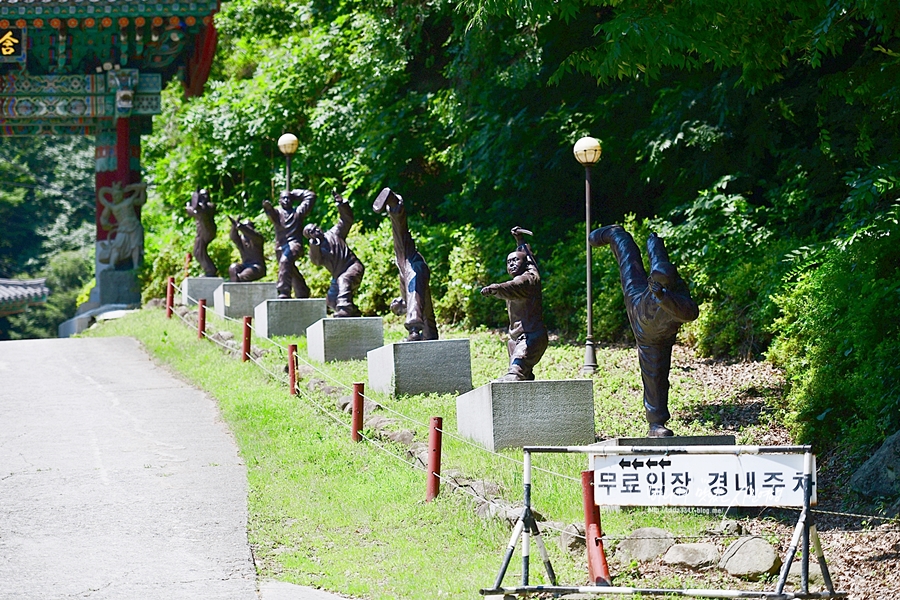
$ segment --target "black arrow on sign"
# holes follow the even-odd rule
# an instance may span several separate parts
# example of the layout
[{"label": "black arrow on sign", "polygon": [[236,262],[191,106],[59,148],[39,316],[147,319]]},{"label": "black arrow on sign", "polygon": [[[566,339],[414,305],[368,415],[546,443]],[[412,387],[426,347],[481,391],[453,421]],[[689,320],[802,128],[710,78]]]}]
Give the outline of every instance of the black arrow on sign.
[{"label": "black arrow on sign", "polygon": [[633,460],[632,465],[635,470],[639,468],[640,467],[644,466],[645,463],[643,461]]}]

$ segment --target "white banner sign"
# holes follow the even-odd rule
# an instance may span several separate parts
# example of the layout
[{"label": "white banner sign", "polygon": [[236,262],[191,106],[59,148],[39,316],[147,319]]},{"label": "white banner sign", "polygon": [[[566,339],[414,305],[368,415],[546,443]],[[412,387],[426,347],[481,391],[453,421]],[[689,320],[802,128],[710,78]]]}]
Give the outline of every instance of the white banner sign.
[{"label": "white banner sign", "polygon": [[[667,455],[591,455],[591,462],[594,472],[594,496],[596,505],[634,506],[751,507],[767,506],[776,507],[802,507],[804,503],[804,454],[694,454]],[[811,504],[816,504],[815,459],[813,455]]]}]

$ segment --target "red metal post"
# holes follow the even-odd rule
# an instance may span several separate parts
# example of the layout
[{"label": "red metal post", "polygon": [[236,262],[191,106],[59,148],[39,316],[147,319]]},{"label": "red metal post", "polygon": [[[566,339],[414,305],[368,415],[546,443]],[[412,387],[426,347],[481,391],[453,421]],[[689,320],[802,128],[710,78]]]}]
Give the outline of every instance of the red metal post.
[{"label": "red metal post", "polygon": [[429,440],[429,453],[427,483],[426,502],[429,502],[438,496],[440,489],[440,470],[441,456],[442,434],[442,417],[435,416],[430,419]]},{"label": "red metal post", "polygon": [[297,395],[296,380],[296,360],[297,344],[290,344],[288,348],[288,366],[289,388],[289,395]]},{"label": "red metal post", "polygon": [[593,585],[611,586],[611,578],[602,540],[602,530],[599,509],[594,500],[594,471],[582,471],[582,477],[583,499],[585,519],[585,531],[589,577]]},{"label": "red metal post", "polygon": [[363,407],[364,383],[353,383],[352,408],[352,426],[351,437],[353,441],[358,442],[362,441],[361,431],[363,427]]},{"label": "red metal post", "polygon": [[249,316],[244,316],[243,321],[243,332],[242,355],[241,362],[245,362],[250,359],[251,339],[251,324],[252,318]]},{"label": "red metal post", "polygon": [[167,285],[166,298],[166,317],[171,318],[173,310],[174,298],[174,277],[168,277]]},{"label": "red metal post", "polygon": [[202,298],[198,300],[198,339],[202,340],[205,336],[206,320],[206,299]]}]

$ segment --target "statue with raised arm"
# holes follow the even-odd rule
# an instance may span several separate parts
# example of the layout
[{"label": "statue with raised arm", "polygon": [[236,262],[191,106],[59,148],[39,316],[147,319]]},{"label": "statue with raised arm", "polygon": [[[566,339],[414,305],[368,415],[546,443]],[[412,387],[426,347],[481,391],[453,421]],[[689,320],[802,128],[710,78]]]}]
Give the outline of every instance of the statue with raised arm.
[{"label": "statue with raised arm", "polygon": [[264,238],[255,228],[254,223],[250,220],[239,222],[230,216],[231,226],[229,237],[238,248],[241,258],[241,262],[230,265],[229,270],[229,279],[233,282],[251,282],[261,279],[266,273],[266,265],[264,253]]},{"label": "statue with raised arm", "polygon": [[589,243],[593,246],[609,245],[618,262],[627,313],[636,341],[644,391],[643,402],[649,427],[648,437],[668,437],[675,434],[665,425],[670,418],[668,407],[669,377],[672,348],[675,342],[677,332],[683,323],[695,320],[699,315],[699,308],[691,297],[687,286],[670,260],[662,239],[654,233],[650,235],[647,245],[650,262],[650,275],[646,273],[639,250],[632,236],[619,225],[609,225],[593,231],[589,234]]},{"label": "statue with raised arm", "polygon": [[507,256],[507,270],[512,279],[506,282],[489,284],[481,290],[481,295],[494,296],[506,300],[509,319],[509,339],[507,345],[510,358],[508,372],[495,381],[523,381],[536,379],[533,372],[534,367],[541,359],[549,343],[549,336],[543,321],[542,302],[542,288],[538,265],[529,245],[524,239],[523,234],[532,235],[530,231],[517,226],[510,230],[517,243],[516,249]]},{"label": "statue with raised arm", "polygon": [[103,207],[100,218],[101,227],[109,232],[109,239],[99,247],[98,261],[114,268],[121,262],[130,258],[133,269],[137,269],[143,257],[143,228],[137,211],[146,201],[146,183],[133,183],[122,187],[121,183],[116,182],[110,187],[103,187],[98,190],[98,200]]},{"label": "statue with raised arm", "polygon": [[354,303],[354,296],[358,289],[364,273],[364,266],[346,243],[346,238],[354,221],[352,210],[348,202],[335,191],[334,198],[339,214],[339,220],[331,229],[324,233],[318,225],[311,223],[306,225],[303,230],[303,234],[309,241],[309,258],[313,264],[326,268],[332,276],[331,284],[326,296],[326,306],[333,311],[333,317],[358,317],[362,314]]},{"label": "statue with raised arm", "polygon": [[305,189],[295,189],[288,191],[282,191],[279,198],[279,206],[274,208],[268,200],[263,200],[263,209],[274,226],[276,239],[276,252],[278,263],[278,269],[276,289],[279,298],[290,298],[292,289],[295,298],[309,298],[310,291],[305,279],[296,266],[296,261],[303,250],[302,236],[303,232],[303,220],[311,211],[316,199],[315,193]]},{"label": "statue with raised arm", "polygon": [[193,255],[203,270],[206,277],[217,277],[218,273],[215,265],[209,255],[208,250],[209,243],[215,239],[217,229],[214,219],[216,208],[211,201],[207,189],[199,189],[192,193],[191,201],[186,204],[186,211],[196,222],[196,233],[193,248]]},{"label": "statue with raised arm", "polygon": [[438,340],[438,333],[430,289],[430,269],[419,252],[408,228],[407,215],[402,196],[395,193],[389,188],[384,188],[374,202],[373,209],[377,214],[385,209],[391,221],[396,264],[399,272],[401,296],[391,301],[391,311],[398,315],[406,314],[405,326],[408,331],[407,341]]}]

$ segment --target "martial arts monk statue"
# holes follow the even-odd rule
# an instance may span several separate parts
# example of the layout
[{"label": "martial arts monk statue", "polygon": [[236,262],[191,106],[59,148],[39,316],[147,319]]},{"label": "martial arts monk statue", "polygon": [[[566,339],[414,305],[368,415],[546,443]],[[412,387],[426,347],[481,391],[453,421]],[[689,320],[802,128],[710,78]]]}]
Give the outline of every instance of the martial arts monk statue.
[{"label": "martial arts monk statue", "polygon": [[240,222],[229,216],[231,227],[229,236],[231,240],[238,248],[241,258],[241,262],[230,265],[229,270],[229,277],[231,282],[250,282],[258,280],[266,275],[266,266],[264,254],[264,240],[262,235],[256,230],[252,220],[246,220]]},{"label": "martial arts monk statue", "polygon": [[326,304],[333,312],[333,317],[357,317],[362,315],[354,302],[354,296],[358,289],[364,273],[364,266],[346,243],[346,238],[354,221],[352,210],[349,203],[342,196],[335,192],[334,197],[339,213],[339,220],[331,229],[324,233],[318,225],[311,223],[306,225],[303,230],[303,234],[309,241],[309,256],[312,263],[326,268],[332,276],[331,284],[326,296]]},{"label": "martial arts monk statue", "polygon": [[215,238],[217,229],[214,217],[216,210],[215,204],[211,201],[207,189],[198,189],[192,194],[191,201],[186,204],[186,211],[196,222],[196,233],[193,248],[193,255],[203,270],[206,277],[217,277],[218,273],[216,267],[208,253],[208,246]]},{"label": "martial arts monk statue", "polygon": [[313,208],[316,198],[315,193],[304,188],[281,192],[278,206],[274,208],[268,200],[263,200],[263,209],[274,226],[278,268],[276,289],[279,298],[284,299],[290,298],[292,290],[295,298],[309,298],[310,291],[305,279],[296,266],[296,261],[303,250],[302,235],[304,218]]},{"label": "martial arts monk statue", "polygon": [[405,326],[409,333],[407,341],[438,340],[438,333],[430,289],[430,270],[424,259],[418,250],[408,227],[407,216],[403,198],[388,188],[384,188],[373,203],[373,210],[377,213],[386,209],[391,221],[396,264],[398,268],[402,295],[391,302],[392,313],[406,315]]},{"label": "martial arts monk statue", "polygon": [[639,250],[632,236],[619,225],[610,225],[590,232],[589,241],[592,246],[610,245],[619,265],[621,282],[628,316],[636,341],[644,391],[643,399],[650,437],[670,437],[674,433],[665,426],[670,417],[668,408],[669,376],[672,348],[681,324],[695,320],[699,315],[698,307],[691,297],[687,286],[670,260],[662,239],[653,233],[648,240],[647,245],[650,262],[650,275],[646,274]]},{"label": "martial arts monk statue", "polygon": [[481,295],[494,296],[506,300],[509,318],[509,332],[508,349],[510,360],[508,372],[496,381],[513,381],[534,380],[533,368],[539,361],[547,348],[549,339],[547,330],[543,322],[541,281],[537,263],[531,251],[529,244],[524,241],[523,234],[532,235],[530,231],[514,226],[511,231],[517,242],[517,249],[507,256],[507,270],[513,279],[507,282],[491,284],[481,289]]}]

